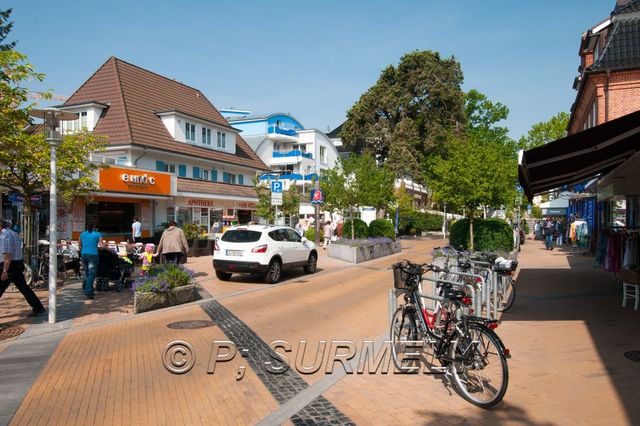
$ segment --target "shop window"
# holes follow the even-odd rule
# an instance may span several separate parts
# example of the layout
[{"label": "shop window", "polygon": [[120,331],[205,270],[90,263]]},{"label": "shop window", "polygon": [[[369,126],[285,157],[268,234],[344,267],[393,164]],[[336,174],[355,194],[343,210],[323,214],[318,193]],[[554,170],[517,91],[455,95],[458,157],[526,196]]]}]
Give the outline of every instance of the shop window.
[{"label": "shop window", "polygon": [[86,210],[86,222],[94,221],[99,232],[108,235],[131,235],[131,220],[135,215],[135,203],[102,202],[96,203],[88,204]]},{"label": "shop window", "polygon": [[175,207],[171,206],[169,207],[167,207],[167,222],[175,221]]}]

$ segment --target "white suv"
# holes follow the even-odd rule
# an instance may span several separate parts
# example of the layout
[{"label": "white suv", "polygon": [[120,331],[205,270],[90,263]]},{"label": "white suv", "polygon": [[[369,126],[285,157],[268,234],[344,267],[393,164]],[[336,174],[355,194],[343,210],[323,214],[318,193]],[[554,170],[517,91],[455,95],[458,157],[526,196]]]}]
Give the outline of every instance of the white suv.
[{"label": "white suv", "polygon": [[254,225],[230,227],[215,244],[213,259],[213,267],[218,278],[225,281],[229,280],[233,273],[258,273],[263,275],[266,282],[275,283],[280,279],[282,270],[301,266],[307,274],[316,273],[318,255],[314,243],[299,235],[294,229],[284,226]]}]

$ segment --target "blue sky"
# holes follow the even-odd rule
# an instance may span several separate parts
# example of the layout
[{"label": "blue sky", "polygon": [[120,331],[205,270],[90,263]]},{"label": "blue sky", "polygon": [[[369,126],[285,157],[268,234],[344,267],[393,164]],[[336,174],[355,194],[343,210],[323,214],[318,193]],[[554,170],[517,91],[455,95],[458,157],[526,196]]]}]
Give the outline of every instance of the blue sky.
[{"label": "blue sky", "polygon": [[18,41],[17,49],[26,54],[36,70],[47,74],[44,84],[32,83],[33,90],[51,89],[57,94],[70,95],[111,55],[199,89],[219,108],[233,107],[251,110],[255,113],[290,112],[308,128],[333,129],[345,119],[346,112],[377,79],[384,66],[397,63],[402,55],[413,50],[435,50],[446,56],[454,55],[461,64],[465,76],[464,90],[475,88],[510,107],[510,116],[506,123],[512,137],[518,138],[535,123],[546,120],[559,111],[569,111],[576,94],[572,87],[579,63],[578,51],[581,33],[609,16],[616,0],[509,0],[337,1],[195,1],[67,0],[63,2],[0,0],[0,8],[13,7],[14,29],[8,39]]}]

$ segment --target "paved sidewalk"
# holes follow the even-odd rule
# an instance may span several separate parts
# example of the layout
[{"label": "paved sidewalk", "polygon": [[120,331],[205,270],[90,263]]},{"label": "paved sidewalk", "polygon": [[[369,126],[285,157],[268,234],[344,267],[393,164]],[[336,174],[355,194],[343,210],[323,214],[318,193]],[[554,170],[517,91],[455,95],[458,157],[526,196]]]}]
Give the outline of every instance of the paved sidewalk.
[{"label": "paved sidewalk", "polygon": [[[512,352],[509,389],[501,406],[489,411],[476,408],[452,392],[445,379],[436,376],[344,374],[337,363],[334,375],[324,374],[324,364],[313,374],[272,375],[263,369],[269,341],[284,339],[293,345],[288,357],[297,361],[300,339],[309,342],[302,365],[310,366],[320,341],[334,339],[378,342],[388,334],[387,294],[392,282],[388,266],[399,257],[427,262],[431,248],[443,241],[420,239],[403,241],[403,253],[357,265],[330,259],[321,250],[318,274],[293,273],[280,285],[266,285],[256,278],[238,277],[225,284],[214,278],[209,257],[193,259],[189,262],[202,286],[217,299],[133,316],[124,309],[116,314],[95,312],[82,316],[88,309],[85,303],[68,329],[54,331],[30,325],[30,334],[0,346],[0,367],[10,358],[12,367],[28,369],[38,363],[42,369],[17,403],[13,412],[0,411],[0,424],[11,418],[11,424],[125,424],[256,424],[324,422],[370,424],[445,423],[498,423],[539,425],[577,423],[638,424],[640,412],[636,390],[640,377],[639,365],[623,357],[625,352],[640,349],[637,329],[639,312],[620,307],[620,293],[610,275],[593,266],[593,257],[577,255],[569,249],[544,250],[541,242],[528,240],[522,249],[517,285],[518,296],[513,311],[504,314],[498,332]],[[169,374],[162,365],[164,346],[177,338],[191,343],[195,355],[193,369],[182,375]],[[228,362],[215,363],[215,374],[210,374],[213,340],[230,340],[249,352]],[[190,330],[168,329],[168,323],[186,320],[211,320],[210,327]],[[0,384],[15,379],[9,368],[0,371]],[[32,356],[40,346],[41,355]],[[242,381],[235,379],[243,371]]]}]

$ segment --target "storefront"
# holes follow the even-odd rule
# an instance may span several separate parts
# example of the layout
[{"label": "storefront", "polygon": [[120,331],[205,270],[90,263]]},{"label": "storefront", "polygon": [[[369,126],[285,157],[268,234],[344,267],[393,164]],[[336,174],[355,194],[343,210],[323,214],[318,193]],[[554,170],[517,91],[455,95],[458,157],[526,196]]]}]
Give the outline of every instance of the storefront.
[{"label": "storefront", "polygon": [[214,195],[203,195],[201,197],[191,196],[187,197],[183,196],[177,196],[174,205],[168,205],[166,209],[167,221],[175,220],[179,227],[187,223],[193,223],[199,225],[209,234],[216,234],[222,232],[226,227],[238,224],[245,224],[256,220],[255,213],[257,205],[256,201],[250,201],[227,199],[222,199]]},{"label": "storefront", "polygon": [[77,203],[73,206],[71,215],[72,229],[71,238],[76,239],[89,222],[93,222],[106,239],[118,241],[130,240],[132,219],[138,217],[142,225],[142,238],[153,236],[153,230],[157,224],[156,207],[159,202],[171,200],[176,189],[175,176],[169,173],[142,170],[120,167],[111,167],[99,171],[99,187],[101,192],[97,193],[85,202]]}]

